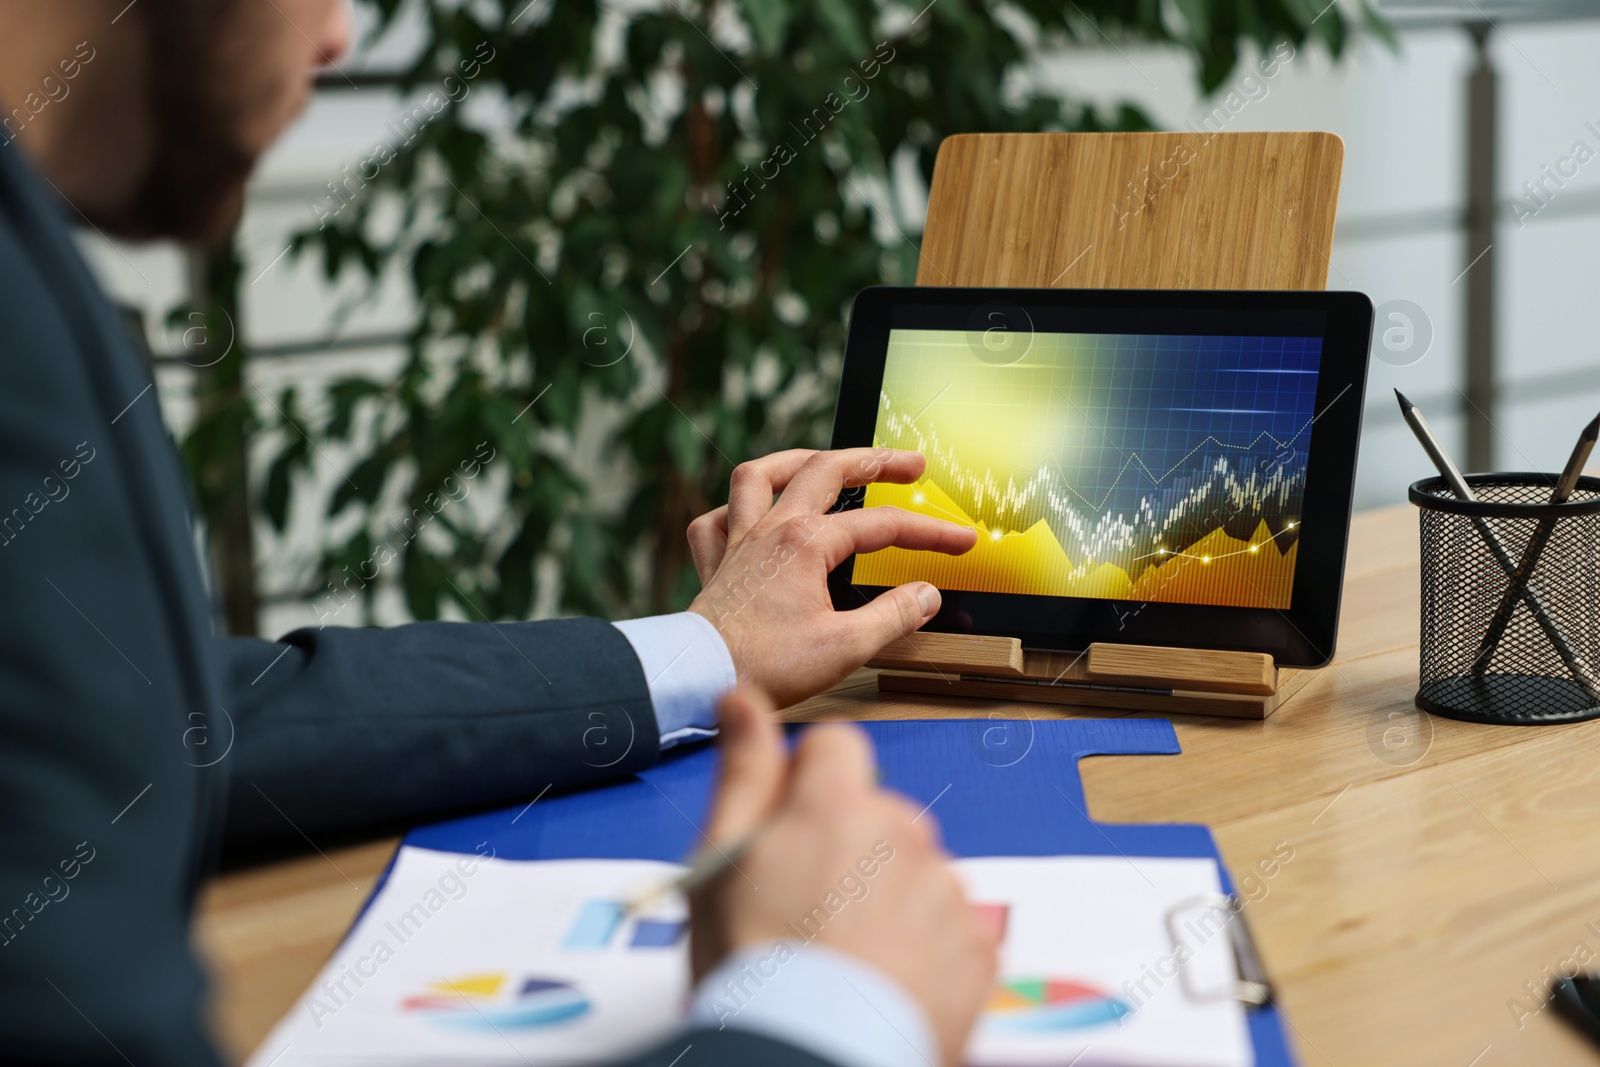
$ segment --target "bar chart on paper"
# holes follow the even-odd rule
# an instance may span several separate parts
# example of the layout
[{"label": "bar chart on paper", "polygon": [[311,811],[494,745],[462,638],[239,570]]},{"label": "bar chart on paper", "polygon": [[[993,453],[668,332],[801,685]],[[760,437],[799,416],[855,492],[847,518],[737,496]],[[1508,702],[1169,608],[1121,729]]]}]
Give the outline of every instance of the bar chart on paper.
[{"label": "bar chart on paper", "polygon": [[[604,950],[619,939],[627,920],[625,903],[616,900],[594,899],[583,903],[563,939],[561,947],[571,950]],[[621,940],[632,949],[670,947],[679,943],[687,932],[686,920],[639,918],[632,922],[631,934]]]}]

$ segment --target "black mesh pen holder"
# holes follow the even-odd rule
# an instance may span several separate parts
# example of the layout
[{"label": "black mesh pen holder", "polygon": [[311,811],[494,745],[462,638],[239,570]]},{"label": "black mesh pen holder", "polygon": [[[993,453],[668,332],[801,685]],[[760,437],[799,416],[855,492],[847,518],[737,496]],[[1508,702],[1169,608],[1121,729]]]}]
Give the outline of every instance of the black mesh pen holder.
[{"label": "black mesh pen holder", "polygon": [[1498,473],[1467,476],[1475,501],[1459,500],[1441,477],[1425,479],[1410,486],[1409,499],[1420,508],[1422,583],[1420,680],[1415,704],[1433,714],[1480,723],[1530,725],[1579,721],[1600,717],[1600,478],[1583,477],[1567,503],[1548,503],[1556,476],[1534,473]]}]

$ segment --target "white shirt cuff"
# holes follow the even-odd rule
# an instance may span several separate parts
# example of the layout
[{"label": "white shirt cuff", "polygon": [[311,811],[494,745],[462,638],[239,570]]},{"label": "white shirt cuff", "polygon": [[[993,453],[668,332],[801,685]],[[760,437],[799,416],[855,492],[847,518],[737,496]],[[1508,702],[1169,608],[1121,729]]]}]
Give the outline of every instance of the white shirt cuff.
[{"label": "white shirt cuff", "polygon": [[690,1006],[691,1026],[732,1027],[780,1040],[844,1067],[927,1067],[940,1061],[938,1045],[926,1013],[900,985],[872,966],[845,954],[813,942],[782,941],[733,953],[698,985]]},{"label": "white shirt cuff", "polygon": [[632,646],[642,666],[659,729],[662,749],[690,740],[712,737],[716,734],[716,704],[736,683],[736,670],[723,638],[709,620],[692,611],[613,623]]}]

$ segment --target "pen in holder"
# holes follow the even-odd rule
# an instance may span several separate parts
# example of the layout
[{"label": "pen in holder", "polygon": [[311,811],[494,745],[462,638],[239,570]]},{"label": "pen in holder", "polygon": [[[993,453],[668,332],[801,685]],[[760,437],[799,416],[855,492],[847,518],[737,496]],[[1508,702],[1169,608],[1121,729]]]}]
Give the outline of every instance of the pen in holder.
[{"label": "pen in holder", "polygon": [[1459,499],[1443,478],[1427,478],[1410,486],[1409,498],[1420,510],[1422,577],[1420,680],[1416,705],[1435,714],[1473,722],[1524,725],[1579,721],[1600,716],[1600,478],[1584,477],[1566,502],[1549,502],[1555,477],[1534,472],[1467,475],[1474,500]]}]

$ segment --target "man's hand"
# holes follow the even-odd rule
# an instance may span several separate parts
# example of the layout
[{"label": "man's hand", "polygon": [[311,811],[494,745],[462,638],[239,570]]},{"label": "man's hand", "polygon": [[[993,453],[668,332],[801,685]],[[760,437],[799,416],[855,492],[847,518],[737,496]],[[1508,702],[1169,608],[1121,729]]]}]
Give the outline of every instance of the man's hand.
[{"label": "man's hand", "polygon": [[916,631],[939,610],[940,592],[926,582],[906,583],[853,610],[835,612],[827,586],[827,574],[850,555],[894,546],[959,554],[974,547],[975,529],[886,506],[826,515],[843,489],[878,481],[909,483],[921,476],[926,461],[919,453],[862,448],[825,452],[791,450],[739,465],[732,474],[728,504],[693,521],[687,535],[704,590],[689,607],[712,621],[726,642],[741,685],[762,689],[781,707],[800,701],[842,680],[892,641]]},{"label": "man's hand", "polygon": [[721,707],[722,770],[706,837],[727,849],[760,827],[758,838],[732,869],[694,895],[691,901],[691,958],[696,982],[730,951],[779,941],[814,941],[858,958],[898,982],[925,1011],[948,1067],[959,1064],[968,1036],[995,978],[995,939],[972,911],[940,845],[933,815],[876,786],[871,744],[860,729],[836,723],[808,728],[790,761],[772,710],[758,694],[734,692]]}]

